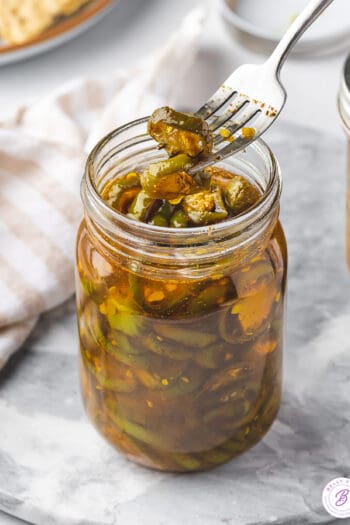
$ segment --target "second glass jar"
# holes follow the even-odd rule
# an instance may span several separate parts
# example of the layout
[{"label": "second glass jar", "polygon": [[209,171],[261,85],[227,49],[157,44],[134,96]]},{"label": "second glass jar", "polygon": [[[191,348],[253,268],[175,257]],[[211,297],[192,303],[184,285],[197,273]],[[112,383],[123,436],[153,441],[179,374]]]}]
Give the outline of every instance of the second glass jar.
[{"label": "second glass jar", "polygon": [[346,60],[342,75],[338,103],[339,107],[339,111],[347,138],[347,190],[347,197],[346,202],[347,206],[346,221],[346,253],[348,268],[350,271],[350,54]]},{"label": "second glass jar", "polygon": [[77,298],[81,359],[82,392],[86,411],[101,434],[128,458],[153,468],[171,471],[190,471],[203,470],[223,463],[242,453],[260,440],[270,427],[279,409],[281,393],[284,297],[285,293],[287,253],[284,235],[278,219],[281,182],[278,165],[270,149],[261,140],[221,165],[225,169],[243,176],[260,188],[262,196],[257,204],[247,212],[235,218],[212,226],[174,230],[136,222],[110,208],[99,195],[108,182],[133,170],[140,170],[164,155],[146,133],[147,119],[142,119],[117,130],[101,142],[90,155],[82,187],[85,218],[80,227],[77,242]]}]

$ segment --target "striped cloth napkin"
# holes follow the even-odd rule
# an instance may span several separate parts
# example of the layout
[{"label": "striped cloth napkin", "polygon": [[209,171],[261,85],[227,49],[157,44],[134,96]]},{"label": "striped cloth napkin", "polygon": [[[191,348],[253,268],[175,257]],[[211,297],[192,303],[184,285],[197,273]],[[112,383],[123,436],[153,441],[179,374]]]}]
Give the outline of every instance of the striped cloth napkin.
[{"label": "striped cloth napkin", "polygon": [[74,247],[77,228],[82,216],[79,188],[87,152],[104,135],[119,125],[138,117],[144,116],[165,103],[175,105],[179,87],[195,57],[204,16],[200,8],[188,14],[179,28],[164,48],[155,52],[129,71],[122,71],[108,78],[78,80],[65,85],[31,107],[19,109],[11,120],[0,123],[0,369],[14,351],[20,347],[36,323],[41,313],[58,305],[74,293]]}]

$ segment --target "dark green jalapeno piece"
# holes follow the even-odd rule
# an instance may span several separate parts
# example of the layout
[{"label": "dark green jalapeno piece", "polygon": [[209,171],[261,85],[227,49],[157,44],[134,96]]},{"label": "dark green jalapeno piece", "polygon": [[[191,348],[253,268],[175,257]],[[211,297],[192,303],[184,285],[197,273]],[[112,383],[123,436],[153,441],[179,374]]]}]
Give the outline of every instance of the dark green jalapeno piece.
[{"label": "dark green jalapeno piece", "polygon": [[227,309],[226,308],[220,313],[219,324],[219,331],[222,338],[227,342],[236,343],[247,341],[253,337],[256,337],[265,330],[268,325],[272,310],[278,299],[278,293],[274,281],[270,285],[266,286],[254,293],[233,302],[232,306]]},{"label": "dark green jalapeno piece", "polygon": [[213,140],[208,123],[203,119],[193,114],[178,112],[169,107],[164,107],[156,110],[149,119],[148,126],[148,131],[151,136],[164,147],[171,156],[181,152],[193,157],[203,154],[209,154],[212,148]]},{"label": "dark green jalapeno piece", "polygon": [[88,352],[82,351],[82,356],[85,364],[103,389],[126,393],[132,392],[136,387],[136,381],[133,372],[129,370],[122,374],[120,370],[113,372],[110,367],[106,367],[103,369],[98,365],[95,364],[93,359],[88,357]]},{"label": "dark green jalapeno piece", "polygon": [[217,372],[210,377],[205,386],[205,390],[211,391],[215,391],[222,388],[224,386],[232,383],[234,384],[242,379],[246,380],[250,376],[252,372],[252,368],[244,361],[240,363],[236,362],[234,366]]},{"label": "dark green jalapeno piece", "polygon": [[216,341],[218,337],[214,334],[205,332],[200,332],[186,328],[180,327],[170,323],[155,323],[154,330],[160,335],[164,337],[175,341],[189,347],[198,348],[204,348],[210,345]]},{"label": "dark green jalapeno piece", "polygon": [[175,210],[175,205],[171,204],[169,201],[165,200],[164,199],[160,208],[159,207],[158,213],[162,214],[164,216],[168,219],[172,216]]},{"label": "dark green jalapeno piece", "polygon": [[212,464],[217,465],[227,462],[232,456],[231,452],[223,449],[221,448],[216,448],[214,449],[201,454],[201,457],[206,461]]},{"label": "dark green jalapeno piece", "polygon": [[153,335],[149,335],[142,338],[142,345],[148,350],[158,355],[165,356],[173,360],[183,361],[191,358],[192,352],[178,347],[178,346],[170,344],[162,338],[157,339]]},{"label": "dark green jalapeno piece", "polygon": [[108,399],[106,403],[108,414],[111,420],[116,424],[119,429],[134,438],[140,441],[149,445],[158,447],[163,450],[166,445],[165,445],[163,436],[148,429],[139,424],[129,421],[121,417],[115,409],[114,403],[112,405]]},{"label": "dark green jalapeno piece", "polygon": [[217,346],[210,346],[212,347],[205,348],[195,352],[192,356],[193,360],[201,367],[207,369],[214,369],[219,368],[222,361],[222,357],[219,352]]},{"label": "dark green jalapeno piece", "polygon": [[237,215],[241,213],[249,208],[255,204],[259,198],[259,191],[252,184],[247,181],[244,177],[236,175],[227,185],[224,190],[224,196],[226,205],[229,209],[232,214]]},{"label": "dark green jalapeno piece", "polygon": [[227,212],[217,212],[189,212],[188,215],[192,223],[197,226],[204,226],[214,224],[222,221],[226,219],[228,215]]},{"label": "dark green jalapeno piece", "polygon": [[178,311],[184,312],[189,299],[189,295],[193,295],[196,291],[196,284],[183,283],[176,281],[161,281],[140,276],[130,272],[129,277],[130,288],[132,292],[133,299],[139,307],[148,312],[157,313],[161,316]]},{"label": "dark green jalapeno piece", "polygon": [[148,358],[143,354],[141,355],[133,353],[130,353],[124,349],[117,347],[110,343],[105,348],[108,354],[112,355],[115,359],[121,363],[130,367],[131,368],[135,367],[140,369],[147,370],[151,367]]},{"label": "dark green jalapeno piece", "polygon": [[189,471],[198,470],[202,467],[202,464],[201,459],[198,458],[188,454],[182,454],[178,453],[176,454],[172,454],[172,459],[182,468]]},{"label": "dark green jalapeno piece", "polygon": [[193,392],[199,388],[201,381],[196,378],[196,380],[192,379],[192,380],[187,381],[187,376],[184,376],[184,378],[180,378],[175,384],[169,385],[169,387],[160,391],[160,396],[163,401],[168,400],[173,400],[180,397],[184,396]]},{"label": "dark green jalapeno piece", "polygon": [[168,227],[169,223],[168,224],[168,219],[162,214],[158,212],[149,222],[155,226]]},{"label": "dark green jalapeno piece", "polygon": [[113,330],[117,330],[129,336],[135,336],[139,335],[139,331],[142,326],[142,321],[139,316],[131,312],[123,311],[107,316],[110,326]]},{"label": "dark green jalapeno piece", "polygon": [[103,319],[94,303],[91,301],[86,304],[86,305],[81,316],[80,317],[79,330],[82,341],[86,342],[87,346],[91,346],[91,343],[101,347],[105,349],[108,343],[107,339],[104,335],[102,328]]},{"label": "dark green jalapeno piece", "polygon": [[129,208],[128,216],[135,219],[140,221],[147,222],[151,217],[154,212],[155,214],[161,203],[161,201],[150,196],[144,191],[139,191]]},{"label": "dark green jalapeno piece", "polygon": [[176,228],[185,228],[187,227],[189,222],[189,218],[187,214],[184,210],[180,209],[177,209],[173,214],[170,219],[170,226]]},{"label": "dark green jalapeno piece", "polygon": [[205,423],[210,423],[214,421],[220,421],[223,425],[224,421],[228,421],[231,423],[236,422],[235,426],[239,426],[241,423],[241,418],[249,411],[250,407],[250,403],[243,398],[244,397],[239,397],[239,392],[237,398],[233,398],[225,403],[222,403],[217,407],[209,411],[204,415],[203,419]]},{"label": "dark green jalapeno piece", "polygon": [[196,314],[208,311],[223,304],[224,303],[235,296],[235,288],[230,277],[223,277],[219,279],[208,281],[204,286],[202,290],[192,299],[190,309],[191,307],[191,313]]},{"label": "dark green jalapeno piece", "polygon": [[107,291],[106,283],[101,279],[97,279],[93,277],[89,278],[82,273],[84,272],[79,272],[79,280],[82,292],[86,297],[90,297],[95,303],[100,303],[103,299]]},{"label": "dark green jalapeno piece", "polygon": [[221,447],[231,453],[231,455],[237,455],[241,453],[247,449],[247,443],[243,441],[243,442],[235,440],[236,439],[232,439],[225,442]]},{"label": "dark green jalapeno piece", "polygon": [[120,348],[120,350],[126,353],[140,355],[138,354],[142,353],[142,348],[140,344],[136,344],[139,342],[133,338],[134,344],[132,344],[127,336],[120,332],[114,331],[112,335],[113,339],[112,341],[112,345],[115,345]]},{"label": "dark green jalapeno piece", "polygon": [[252,263],[239,270],[232,275],[232,279],[234,283],[239,297],[244,297],[258,292],[265,286],[273,282],[275,275],[273,267],[267,255],[262,255],[254,259]]}]

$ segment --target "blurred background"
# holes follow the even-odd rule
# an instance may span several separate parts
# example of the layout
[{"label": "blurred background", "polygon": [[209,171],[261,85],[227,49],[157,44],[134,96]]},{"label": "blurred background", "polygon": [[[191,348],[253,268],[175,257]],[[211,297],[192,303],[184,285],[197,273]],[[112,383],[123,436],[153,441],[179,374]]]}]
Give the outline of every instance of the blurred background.
[{"label": "blurred background", "polygon": [[[212,0],[119,0],[111,3],[116,5],[95,25],[75,38],[45,53],[0,68],[0,115],[8,114],[19,105],[26,104],[47,93],[54,88],[75,77],[104,75],[122,68],[127,68],[136,63],[140,58],[163,44],[191,8],[199,4],[207,8],[206,25],[198,58],[187,79],[182,91],[180,105],[190,109],[198,107],[230,73],[238,65],[245,62],[261,62],[270,46],[261,40],[254,41],[254,32],[273,38],[281,34],[306,1],[285,0],[281,14],[281,2],[274,0],[245,0],[245,2]],[[282,118],[319,128],[326,126],[336,133],[341,134],[336,107],[336,98],[343,61],[350,47],[345,35],[350,33],[349,2],[338,0],[329,10],[335,14],[317,22],[319,29],[315,29],[314,42],[310,42],[305,52],[297,54],[284,66],[283,80],[288,89],[289,98]],[[252,38],[238,33],[242,28],[242,19],[251,31]],[[9,58],[0,52],[0,64]],[[307,35],[306,40],[312,40],[312,36]],[[311,92],[313,104],[309,104]]]}]

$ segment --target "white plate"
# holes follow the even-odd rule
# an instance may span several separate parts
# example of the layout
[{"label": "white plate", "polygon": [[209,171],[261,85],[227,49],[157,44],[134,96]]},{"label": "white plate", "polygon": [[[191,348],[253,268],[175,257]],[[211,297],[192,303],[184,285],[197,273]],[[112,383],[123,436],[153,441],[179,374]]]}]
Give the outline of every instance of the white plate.
[{"label": "white plate", "polygon": [[[249,47],[265,52],[271,51],[300,11],[307,5],[308,0],[218,0],[220,10],[225,20],[233,31],[236,37]],[[295,53],[304,54],[323,54],[340,49],[350,48],[350,0],[336,0],[305,34],[295,48]]]},{"label": "white plate", "polygon": [[35,39],[27,43],[19,45],[9,45],[0,40],[0,66],[25,59],[47,51],[62,44],[75,37],[95,24],[111,10],[117,2],[117,0],[95,0],[74,14],[57,23]]}]

